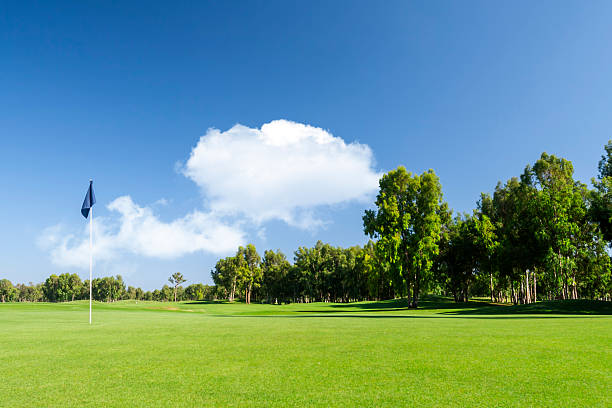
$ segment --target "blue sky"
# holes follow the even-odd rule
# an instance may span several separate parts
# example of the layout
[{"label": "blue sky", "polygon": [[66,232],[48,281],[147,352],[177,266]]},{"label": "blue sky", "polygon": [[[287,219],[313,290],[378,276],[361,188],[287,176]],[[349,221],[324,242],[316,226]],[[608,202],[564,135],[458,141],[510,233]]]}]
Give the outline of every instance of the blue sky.
[{"label": "blue sky", "polygon": [[[87,275],[79,254],[81,240],[86,237],[86,224],[79,211],[89,178],[93,176],[98,203],[95,210],[105,232],[94,274],[122,274],[128,283],[150,289],[163,285],[170,274],[179,270],[192,282],[210,282],[210,270],[235,242],[253,242],[259,250],[280,248],[290,257],[299,245],[313,245],[318,239],[343,246],[365,243],[360,217],[373,201],[372,176],[404,164],[413,173],[432,168],[440,175],[446,200],[455,211],[471,211],[481,191],[492,191],[496,183],[517,175],[544,151],[573,160],[577,178],[587,183],[596,173],[597,162],[612,131],[612,24],[612,2],[526,2],[296,2],[250,1],[246,2],[4,2],[0,7],[0,183],[4,189],[0,203],[0,276],[16,282],[41,281],[51,273],[72,272]],[[286,136],[292,142],[283,148],[270,142]],[[130,216],[138,216],[141,222],[131,225]],[[256,169],[267,176],[252,177]],[[325,178],[323,170],[337,175]]]}]

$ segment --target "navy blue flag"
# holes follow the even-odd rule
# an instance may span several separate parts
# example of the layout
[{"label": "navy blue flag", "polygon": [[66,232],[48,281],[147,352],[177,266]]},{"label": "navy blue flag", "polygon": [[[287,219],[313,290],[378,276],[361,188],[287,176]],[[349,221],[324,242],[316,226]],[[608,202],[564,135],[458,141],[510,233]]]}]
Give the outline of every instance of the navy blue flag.
[{"label": "navy blue flag", "polygon": [[95,203],[96,201],[95,196],[93,190],[93,182],[94,181],[90,180],[90,184],[85,198],[82,206],[81,211],[82,215],[87,219],[91,208]]}]

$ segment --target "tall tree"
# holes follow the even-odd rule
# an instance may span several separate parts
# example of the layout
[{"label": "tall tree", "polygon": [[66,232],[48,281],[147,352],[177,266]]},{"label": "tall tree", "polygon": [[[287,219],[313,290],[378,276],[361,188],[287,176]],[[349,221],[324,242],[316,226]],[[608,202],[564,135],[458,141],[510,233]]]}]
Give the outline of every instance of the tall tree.
[{"label": "tall tree", "polygon": [[236,256],[237,260],[239,282],[245,292],[245,300],[247,304],[251,304],[251,297],[254,288],[259,287],[262,278],[261,259],[253,244],[249,244],[245,247],[240,247]]},{"label": "tall tree", "polygon": [[218,260],[214,268],[211,272],[212,278],[215,284],[225,292],[229,302],[233,302],[235,297],[237,287],[238,271],[237,261],[236,257],[226,257],[226,258]]},{"label": "tall tree", "polygon": [[175,303],[177,299],[177,290],[178,286],[185,282],[186,282],[186,280],[180,272],[176,272],[167,280],[173,285],[174,299]]},{"label": "tall tree", "polygon": [[376,201],[377,210],[367,210],[363,218],[365,234],[377,240],[376,246],[380,256],[392,266],[394,286],[400,291],[409,295],[411,307],[417,307],[420,289],[423,283],[431,277],[431,268],[438,253],[442,222],[447,213],[446,207],[442,201],[442,189],[438,178],[431,169],[420,176],[409,172],[402,166],[384,175],[379,182],[380,189]]},{"label": "tall tree", "polygon": [[565,159],[543,153],[540,158],[531,169],[528,165],[522,178],[538,189],[537,194],[537,200],[533,201],[536,210],[532,219],[537,219],[539,226],[537,233],[538,238],[548,246],[547,263],[554,274],[554,281],[558,283],[561,297],[565,299],[569,297],[576,298],[576,257],[579,247],[578,237],[587,213],[585,186],[573,180],[573,166],[571,162]]},{"label": "tall tree", "polygon": [[262,274],[263,272],[262,286],[264,293],[267,298],[268,303],[273,303],[273,301],[279,303],[287,299],[288,295],[288,277],[291,265],[284,254],[279,250],[275,251],[269,250],[265,250],[262,262]]},{"label": "tall tree", "polygon": [[612,246],[612,139],[604,147],[605,155],[602,155],[598,165],[599,173],[597,179],[592,179],[592,183],[595,188],[590,194],[591,205],[590,206],[590,216],[594,221],[598,223],[604,239]]}]

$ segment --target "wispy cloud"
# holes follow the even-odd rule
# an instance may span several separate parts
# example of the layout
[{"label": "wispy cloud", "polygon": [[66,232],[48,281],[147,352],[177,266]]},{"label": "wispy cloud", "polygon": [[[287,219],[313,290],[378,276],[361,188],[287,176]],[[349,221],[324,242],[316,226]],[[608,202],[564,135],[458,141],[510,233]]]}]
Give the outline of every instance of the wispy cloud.
[{"label": "wispy cloud", "polygon": [[[219,254],[229,252],[245,242],[245,234],[238,226],[225,223],[211,213],[195,211],[183,217],[170,222],[163,222],[154,213],[151,207],[142,207],[134,203],[129,196],[121,196],[106,207],[114,213],[112,217],[99,217],[94,219],[94,257],[96,261],[109,261],[125,254],[137,255],[154,258],[169,259],[200,251]],[[66,233],[60,225],[45,229],[38,244],[49,251],[53,263],[61,266],[86,267],[89,261],[89,242],[87,229],[78,235]]]}]

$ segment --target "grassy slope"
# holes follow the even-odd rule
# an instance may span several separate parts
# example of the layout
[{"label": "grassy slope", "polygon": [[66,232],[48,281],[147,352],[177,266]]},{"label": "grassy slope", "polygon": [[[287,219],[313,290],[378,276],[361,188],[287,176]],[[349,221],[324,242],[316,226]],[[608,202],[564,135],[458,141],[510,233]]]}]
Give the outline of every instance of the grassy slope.
[{"label": "grassy slope", "polygon": [[[407,310],[401,301],[344,305],[326,304],[262,305],[187,303],[124,302],[95,305],[94,326],[87,325],[87,303],[43,304],[1,304],[0,312],[0,406],[333,406],[612,406],[612,318],[609,304],[590,302],[572,305],[562,302],[538,303],[538,308],[491,306],[483,302],[458,305],[433,299],[423,304],[424,310]],[[568,308],[577,308],[580,313],[600,315],[568,315]],[[545,315],[509,314],[514,313],[549,313]]]}]

